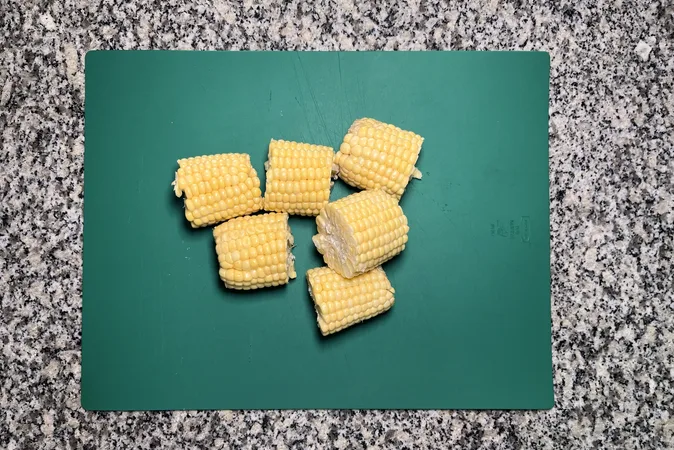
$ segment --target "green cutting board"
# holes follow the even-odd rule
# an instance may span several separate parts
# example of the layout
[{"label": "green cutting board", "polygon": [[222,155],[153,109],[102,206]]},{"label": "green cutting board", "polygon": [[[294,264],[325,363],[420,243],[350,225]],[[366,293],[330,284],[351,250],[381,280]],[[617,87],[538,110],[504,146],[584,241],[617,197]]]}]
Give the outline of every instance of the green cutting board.
[{"label": "green cutting board", "polygon": [[[553,406],[550,318],[548,163],[548,103],[549,57],[546,53],[436,52],[281,53],[273,52],[96,52],[86,56],[84,253],[83,278],[82,406],[90,410],[326,408],[543,409]],[[179,157],[228,152],[248,152],[261,178],[270,138],[329,145],[337,149],[351,122],[369,116],[421,134],[425,139],[418,165],[424,180],[411,182],[400,202],[410,225],[408,248],[384,267],[395,289],[397,301],[390,312],[328,338],[320,337],[304,273],[323,264],[310,239],[316,229],[313,218],[291,217],[298,277],[282,288],[245,292],[227,291],[219,279],[211,228],[192,230],[184,218],[182,200],[175,198],[171,186]],[[354,191],[338,180],[330,198],[337,199]]]}]

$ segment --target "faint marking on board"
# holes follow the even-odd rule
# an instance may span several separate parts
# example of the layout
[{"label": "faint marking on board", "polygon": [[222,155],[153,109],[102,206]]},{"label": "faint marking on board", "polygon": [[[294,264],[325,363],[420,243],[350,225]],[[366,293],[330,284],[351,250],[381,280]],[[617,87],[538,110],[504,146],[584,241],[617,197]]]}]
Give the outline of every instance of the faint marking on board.
[{"label": "faint marking on board", "polygon": [[531,232],[530,217],[528,216],[522,216],[521,221],[521,230],[522,228],[521,238],[523,242],[530,242],[531,236]]},{"label": "faint marking on board", "polygon": [[528,243],[531,239],[531,225],[529,216],[523,216],[519,219],[502,220],[498,219],[494,222],[490,224],[490,232],[492,236],[497,237],[514,240],[518,238],[523,242]]}]

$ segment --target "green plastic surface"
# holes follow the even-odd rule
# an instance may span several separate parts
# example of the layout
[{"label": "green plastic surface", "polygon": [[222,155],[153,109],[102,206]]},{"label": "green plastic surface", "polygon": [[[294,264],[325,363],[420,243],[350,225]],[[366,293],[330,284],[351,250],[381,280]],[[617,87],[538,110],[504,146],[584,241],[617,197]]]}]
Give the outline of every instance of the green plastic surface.
[{"label": "green plastic surface", "polygon": [[[86,57],[85,178],[83,294],[82,405],[93,410],[325,408],[543,409],[553,406],[550,319],[548,165],[548,99],[549,57],[546,53],[450,52],[273,53],[269,52],[114,52],[89,52]],[[418,165],[424,179],[411,181],[400,203],[410,222],[407,250],[384,266],[396,291],[396,303],[389,313],[325,339],[319,333],[304,273],[323,262],[310,240],[316,226],[313,218],[291,217],[298,277],[285,287],[247,292],[227,291],[219,279],[211,228],[192,230],[183,216],[183,203],[170,189],[179,157],[228,152],[249,152],[264,186],[264,164],[270,137],[330,145],[336,150],[353,119],[369,116],[420,133],[425,139]],[[354,190],[337,180],[331,198],[340,198]]]}]

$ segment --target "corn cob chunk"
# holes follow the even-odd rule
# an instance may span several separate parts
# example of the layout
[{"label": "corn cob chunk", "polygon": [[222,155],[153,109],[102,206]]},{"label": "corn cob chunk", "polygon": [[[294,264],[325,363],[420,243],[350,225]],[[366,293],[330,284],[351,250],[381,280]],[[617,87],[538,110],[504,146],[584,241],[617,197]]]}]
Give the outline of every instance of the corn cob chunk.
[{"label": "corn cob chunk", "polygon": [[268,213],[266,214],[240,217],[232,219],[214,228],[214,235],[218,259],[220,268],[219,273],[227,288],[247,290],[286,284],[291,279],[297,278],[294,266],[294,258],[291,251],[294,242],[288,222],[288,213]]},{"label": "corn cob chunk", "polygon": [[268,211],[286,212],[290,214],[308,216],[316,216],[329,200],[330,190],[332,183],[334,153],[332,147],[272,139],[269,146],[268,160],[265,165],[266,171],[266,186],[264,202],[264,209]]},{"label": "corn cob chunk", "polygon": [[317,314],[317,322],[323,336],[337,332],[389,310],[394,302],[394,291],[383,269],[379,267],[351,279],[344,278],[328,267],[321,267],[308,270],[307,275],[310,296],[312,297]]},{"label": "corn cob chunk", "polygon": [[179,168],[173,183],[175,195],[179,197],[185,194],[185,216],[193,228],[214,224],[235,217],[252,213],[261,209],[263,204],[260,187],[260,181],[255,170],[252,166],[249,154],[220,154],[194,157],[178,160]]},{"label": "corn cob chunk", "polygon": [[326,264],[342,276],[350,278],[375,268],[404,250],[409,230],[407,219],[398,203],[396,198],[380,190],[366,190],[348,196],[327,204],[317,218],[318,234],[313,237],[314,244],[323,257]]},{"label": "corn cob chunk", "polygon": [[411,177],[421,179],[421,173],[415,166],[424,138],[410,131],[405,131],[393,125],[388,124],[369,118],[363,118],[357,120],[352,124],[344,138],[339,150],[335,156],[335,160],[339,167],[339,175],[346,183],[361,189],[374,189],[381,188],[390,194],[401,197]]}]

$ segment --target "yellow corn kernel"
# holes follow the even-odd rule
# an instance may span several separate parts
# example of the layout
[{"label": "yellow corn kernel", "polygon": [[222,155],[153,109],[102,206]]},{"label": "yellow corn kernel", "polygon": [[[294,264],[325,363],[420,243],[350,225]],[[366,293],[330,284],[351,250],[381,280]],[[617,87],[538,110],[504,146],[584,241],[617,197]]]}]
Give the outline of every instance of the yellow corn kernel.
[{"label": "yellow corn kernel", "polygon": [[306,274],[310,293],[317,313],[317,322],[323,336],[337,332],[384,312],[391,308],[394,302],[394,291],[383,269],[379,267],[350,279],[344,278],[328,267],[321,267],[308,270]]},{"label": "yellow corn kernel", "polygon": [[235,217],[253,213],[261,209],[263,204],[260,187],[260,181],[255,170],[252,166],[249,154],[236,154],[232,153],[194,157],[178,160],[179,169],[176,174],[173,184],[175,195],[179,197],[185,195],[185,216],[193,228],[214,224]]},{"label": "yellow corn kernel", "polygon": [[327,204],[316,219],[318,232],[313,238],[314,244],[323,257],[326,264],[342,276],[350,278],[375,268],[398,254],[404,249],[407,242],[409,229],[407,219],[394,196],[388,194],[381,190],[366,190],[348,196]]},{"label": "yellow corn kernel", "polygon": [[348,184],[361,189],[376,189],[380,188],[393,195],[401,197],[411,177],[421,179],[421,173],[415,166],[424,138],[410,131],[405,131],[393,125],[388,124],[369,118],[363,118],[355,121],[349,129],[335,157],[335,161],[339,167],[339,176]]},{"label": "yellow corn kernel", "polygon": [[214,235],[218,259],[220,268],[219,273],[227,288],[245,290],[282,285],[295,278],[294,257],[291,252],[294,241],[288,222],[288,213],[268,213],[266,214],[240,217],[232,219],[214,228]]},{"label": "yellow corn kernel", "polygon": [[265,164],[266,171],[266,186],[264,202],[264,209],[268,211],[286,212],[293,215],[316,216],[329,200],[332,178],[337,169],[333,170],[334,153],[332,147],[272,139],[269,145],[268,160]]}]

